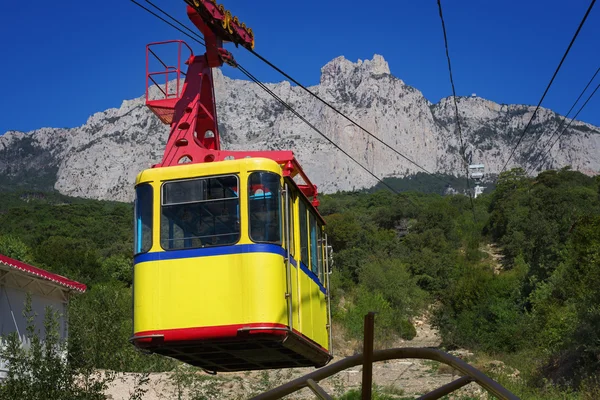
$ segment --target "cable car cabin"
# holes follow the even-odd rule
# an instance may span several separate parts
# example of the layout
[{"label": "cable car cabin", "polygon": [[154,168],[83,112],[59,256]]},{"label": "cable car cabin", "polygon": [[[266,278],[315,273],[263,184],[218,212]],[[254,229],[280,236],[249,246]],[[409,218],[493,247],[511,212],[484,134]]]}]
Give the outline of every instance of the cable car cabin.
[{"label": "cable car cabin", "polygon": [[247,158],[236,160],[149,169],[139,173],[136,183],[134,285],[134,335],[131,340],[137,347],[174,358],[211,371],[230,371],[324,365],[331,359],[330,312],[327,283],[328,269],[322,218],[290,178],[283,178],[281,166],[272,160],[264,158]]}]

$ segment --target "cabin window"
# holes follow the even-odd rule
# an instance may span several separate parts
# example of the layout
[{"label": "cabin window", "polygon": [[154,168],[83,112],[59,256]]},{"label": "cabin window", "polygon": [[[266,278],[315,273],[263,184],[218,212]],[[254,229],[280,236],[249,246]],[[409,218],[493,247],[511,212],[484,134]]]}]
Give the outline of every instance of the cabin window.
[{"label": "cabin window", "polygon": [[323,247],[324,243],[323,236],[323,228],[321,224],[317,222],[317,247],[318,267],[318,271],[319,271],[318,275],[321,282],[325,282],[324,275],[324,262],[323,264],[324,256],[324,251]]},{"label": "cabin window", "polygon": [[141,184],[136,187],[136,195],[134,208],[135,212],[134,246],[134,254],[144,253],[149,251],[152,245],[152,232],[153,198],[153,187],[149,184]]},{"label": "cabin window", "polygon": [[310,240],[311,262],[311,269],[314,274],[318,277],[318,259],[319,261],[318,252],[318,244],[317,227],[316,218],[314,214],[310,213]]},{"label": "cabin window", "polygon": [[250,175],[248,183],[250,239],[256,242],[264,242],[281,244],[282,222],[281,212],[282,208],[281,185],[280,176],[274,173],[266,172],[255,172]]},{"label": "cabin window", "polygon": [[301,253],[301,261],[307,266],[309,265],[308,246],[308,229],[307,212],[307,208],[305,203],[302,199],[299,203],[299,219],[300,231]]},{"label": "cabin window", "polygon": [[162,185],[161,226],[161,246],[166,250],[170,250],[229,245],[237,243],[240,237],[239,202],[239,184],[237,176],[233,175],[167,182]]},{"label": "cabin window", "polygon": [[294,205],[295,197],[294,193],[289,185],[287,188],[289,197],[288,198],[289,222],[289,226],[285,228],[288,230],[289,237],[290,247],[289,251],[292,256],[295,256],[295,224]]}]

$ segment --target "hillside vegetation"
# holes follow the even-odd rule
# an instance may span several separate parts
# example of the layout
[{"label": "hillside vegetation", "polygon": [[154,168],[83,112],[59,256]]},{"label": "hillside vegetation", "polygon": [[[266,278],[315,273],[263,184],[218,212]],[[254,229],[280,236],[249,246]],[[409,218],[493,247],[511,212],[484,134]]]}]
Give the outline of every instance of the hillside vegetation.
[{"label": "hillside vegetation", "polygon": [[[543,172],[535,178],[528,177],[519,168],[502,174],[494,191],[475,200],[473,209],[468,197],[409,192],[396,195],[386,191],[339,193],[322,197],[320,211],[325,216],[330,243],[334,249],[334,265],[331,277],[334,321],[340,326],[346,339],[360,339],[364,313],[377,310],[377,347],[389,346],[399,338],[410,339],[415,336],[414,319],[426,313],[440,331],[445,349],[466,348],[504,360],[521,371],[521,379],[510,387],[524,398],[549,398],[549,387],[560,384],[564,391],[560,398],[584,398],[600,390],[600,229],[600,180],[567,169]],[[165,358],[141,355],[126,341],[131,333],[131,292],[132,204],[66,198],[54,193],[5,193],[0,208],[0,252],[87,283],[89,292],[73,299],[70,318],[71,355],[85,354],[94,367],[122,371],[146,371],[169,370],[177,364]]]}]

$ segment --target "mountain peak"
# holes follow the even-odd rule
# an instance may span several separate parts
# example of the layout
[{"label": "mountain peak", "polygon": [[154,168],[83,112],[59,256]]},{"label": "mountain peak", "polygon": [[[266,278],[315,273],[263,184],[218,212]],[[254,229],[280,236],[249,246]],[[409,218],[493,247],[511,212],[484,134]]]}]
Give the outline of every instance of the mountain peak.
[{"label": "mountain peak", "polygon": [[[366,60],[362,62],[363,66],[371,71],[372,74],[376,75],[387,74],[391,74],[389,66],[387,62],[382,55],[375,54],[372,60]],[[359,60],[359,66],[361,61]]]},{"label": "mountain peak", "polygon": [[[433,105],[418,91],[391,75],[388,64],[382,56],[375,55],[369,60],[350,61],[344,57],[335,58],[322,68],[321,85],[310,88],[329,100],[351,120],[356,121],[380,140],[405,154],[407,159],[395,154],[352,123],[286,82],[266,85],[322,131],[324,139],[250,81],[226,78],[217,68],[214,73],[219,127],[226,150],[292,150],[310,178],[323,193],[371,187],[376,183],[372,176],[359,168],[330,142],[336,143],[377,177],[409,176],[420,171],[407,158],[415,160],[429,171],[460,176],[463,172],[461,146],[465,147],[475,163],[483,163],[489,176],[499,173],[535,109],[531,106],[498,104],[480,97],[459,96],[458,101],[462,136],[457,135],[455,108],[451,96]],[[160,160],[169,134],[169,126],[162,124],[144,104],[145,97],[123,101],[121,107],[95,113],[85,125],[71,129],[45,128],[28,133],[10,132],[0,137],[0,185],[52,187],[64,194],[103,199],[131,201],[136,174]],[[585,173],[596,174],[600,171],[600,128],[576,121],[571,124],[569,130],[551,150],[543,165],[532,165],[536,155],[545,151],[544,145],[561,125],[561,118],[549,110],[541,109],[509,166],[520,165],[540,169],[568,165]]]},{"label": "mountain peak", "polygon": [[347,59],[343,56],[336,57],[321,68],[321,83],[324,84],[331,83],[355,74],[366,75],[375,75],[390,74],[389,65],[382,55],[375,54],[372,60],[359,60],[355,63]]}]

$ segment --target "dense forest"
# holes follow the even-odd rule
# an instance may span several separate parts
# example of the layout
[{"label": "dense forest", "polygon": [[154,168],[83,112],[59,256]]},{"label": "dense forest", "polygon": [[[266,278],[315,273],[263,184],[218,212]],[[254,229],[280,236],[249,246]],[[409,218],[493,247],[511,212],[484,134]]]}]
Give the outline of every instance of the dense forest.
[{"label": "dense forest", "polygon": [[[397,177],[388,177],[383,179],[383,181],[367,191],[371,193],[384,189],[390,190],[386,185],[398,192],[418,192],[428,194],[442,194],[467,193],[467,180],[463,177],[456,177],[452,175],[442,174],[431,174],[423,172],[417,172],[416,174],[406,177],[401,178]],[[495,187],[495,183],[491,181],[494,177],[490,177],[481,185],[485,188],[483,193],[490,193]],[[471,186],[472,182],[468,184]]]},{"label": "dense forest", "polygon": [[[514,169],[499,176],[495,189],[471,202],[468,196],[410,191],[396,194],[382,189],[322,196],[320,210],[326,220],[328,236],[334,250],[334,266],[331,278],[334,321],[348,339],[361,337],[363,314],[377,310],[376,337],[378,347],[387,347],[400,338],[408,340],[415,336],[414,319],[426,315],[441,333],[444,349],[465,348],[503,360],[521,371],[520,381],[505,383],[522,398],[595,398],[600,391],[600,181],[568,169],[544,172],[534,178],[527,177],[522,169]],[[163,358],[138,354],[127,341],[131,332],[132,204],[68,198],[56,193],[4,192],[0,204],[0,252],[88,284],[89,292],[73,299],[70,314],[70,354],[84,354],[89,367],[121,371],[154,371],[174,369],[176,362]],[[81,362],[81,358],[71,356],[72,363]]]}]

